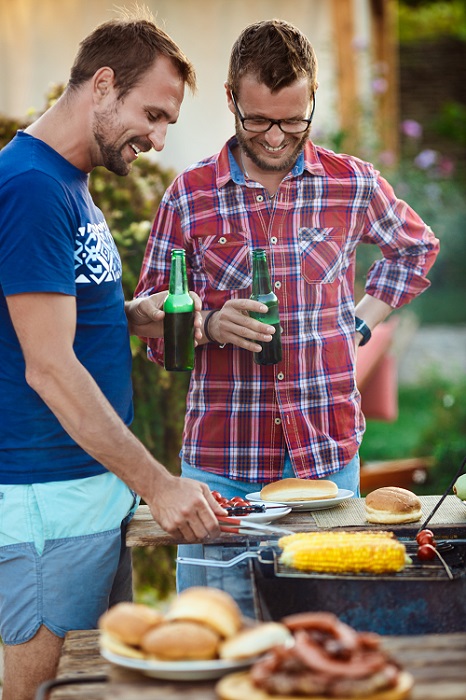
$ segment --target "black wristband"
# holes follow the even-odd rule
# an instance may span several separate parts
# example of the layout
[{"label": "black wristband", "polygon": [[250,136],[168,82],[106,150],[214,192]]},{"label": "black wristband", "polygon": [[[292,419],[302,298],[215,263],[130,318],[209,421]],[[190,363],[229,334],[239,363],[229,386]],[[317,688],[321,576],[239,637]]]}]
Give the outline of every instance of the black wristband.
[{"label": "black wristband", "polygon": [[218,310],[219,309],[215,309],[210,311],[209,311],[207,315],[205,316],[203,330],[205,337],[211,342],[218,344],[217,341],[212,338],[208,331],[208,326],[211,318]]},{"label": "black wristband", "polygon": [[364,320],[363,320],[355,316],[355,331],[360,333],[363,337],[358,346],[364,346],[371,338],[371,331],[369,327]]}]

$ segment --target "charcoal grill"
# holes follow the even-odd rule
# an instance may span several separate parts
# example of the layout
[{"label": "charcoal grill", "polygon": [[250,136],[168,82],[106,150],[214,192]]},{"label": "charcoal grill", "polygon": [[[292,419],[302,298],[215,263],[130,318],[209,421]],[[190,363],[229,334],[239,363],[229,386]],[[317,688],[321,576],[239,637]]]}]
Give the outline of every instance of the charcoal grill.
[{"label": "charcoal grill", "polygon": [[400,572],[388,575],[363,573],[357,574],[336,574],[299,571],[282,565],[279,561],[280,550],[275,546],[269,544],[258,548],[257,556],[251,559],[250,572],[258,617],[263,620],[278,620],[289,614],[307,611],[330,611],[359,631],[368,630],[381,634],[404,635],[461,632],[466,632],[466,539],[453,538],[438,541],[438,549],[445,561],[446,567],[437,556],[433,561],[419,561],[416,556],[417,546],[414,538],[398,538],[404,543],[413,563]]}]

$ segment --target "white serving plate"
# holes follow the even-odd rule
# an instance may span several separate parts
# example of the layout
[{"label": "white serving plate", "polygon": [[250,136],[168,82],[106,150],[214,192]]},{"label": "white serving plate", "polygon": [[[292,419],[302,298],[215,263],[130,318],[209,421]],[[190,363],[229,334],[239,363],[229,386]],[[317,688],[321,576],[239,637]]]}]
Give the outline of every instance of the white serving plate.
[{"label": "white serving plate", "polygon": [[[345,489],[338,489],[338,494],[334,498],[302,501],[281,501],[281,504],[289,507],[293,510],[312,511],[328,509],[333,507],[353,497],[355,492]],[[268,502],[262,500],[260,496],[260,492],[254,492],[246,495],[246,499],[252,502],[259,502],[267,505]]]},{"label": "white serving plate", "polygon": [[148,676],[164,680],[185,681],[203,680],[220,678],[227,673],[249,667],[257,660],[257,656],[239,660],[224,660],[220,659],[201,661],[184,661],[174,662],[153,660],[137,659],[118,655],[104,648],[101,648],[101,655],[110,662],[118,666],[139,671]]},{"label": "white serving plate", "polygon": [[243,516],[230,516],[234,518],[240,518],[242,522],[247,521],[257,523],[266,524],[279,519],[290,513],[292,508],[282,503],[265,502],[261,501],[261,504],[265,505],[266,509],[264,512],[258,513],[253,513]]}]

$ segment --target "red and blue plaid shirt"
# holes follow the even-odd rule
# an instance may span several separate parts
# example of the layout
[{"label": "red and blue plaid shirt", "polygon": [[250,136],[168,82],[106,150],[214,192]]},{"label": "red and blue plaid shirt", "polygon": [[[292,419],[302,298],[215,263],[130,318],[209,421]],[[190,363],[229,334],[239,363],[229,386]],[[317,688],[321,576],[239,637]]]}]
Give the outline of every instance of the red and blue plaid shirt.
[{"label": "red and blue plaid shirt", "polygon": [[[426,276],[438,253],[438,242],[432,232],[406,203],[396,198],[391,187],[371,165],[351,156],[339,155],[308,142],[292,171],[284,178],[272,202],[261,184],[245,180],[231,153],[232,138],[217,155],[192,166],[174,180],[162,200],[150,235],[136,297],[168,288],[171,249],[186,249],[190,287],[200,295],[204,309],[219,309],[228,299],[251,296],[251,248],[266,249],[272,282],[279,301],[282,334],[283,360],[276,366],[254,365],[252,352],[230,345],[220,348],[214,342],[198,347],[189,389],[182,452],[189,465],[236,480],[267,482],[280,479],[287,446],[296,475],[303,478],[325,477],[343,468],[357,452],[365,428],[355,376],[355,323],[354,300],[355,252],[360,242],[378,245],[383,257],[374,263],[368,274],[366,292],[398,309],[430,286]],[[149,340],[149,359],[163,363],[163,340]]]}]

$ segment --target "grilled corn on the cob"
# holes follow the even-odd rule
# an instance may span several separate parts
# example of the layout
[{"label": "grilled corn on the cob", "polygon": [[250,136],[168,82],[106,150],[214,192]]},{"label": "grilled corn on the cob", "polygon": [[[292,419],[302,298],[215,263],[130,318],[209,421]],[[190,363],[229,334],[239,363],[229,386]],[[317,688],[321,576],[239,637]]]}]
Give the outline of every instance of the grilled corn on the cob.
[{"label": "grilled corn on the cob", "polygon": [[287,566],[303,570],[311,570],[319,572],[350,573],[368,572],[380,574],[400,571],[408,561],[405,546],[394,537],[391,532],[336,532],[314,533],[299,533],[281,538],[278,543],[283,550],[280,561]]}]

